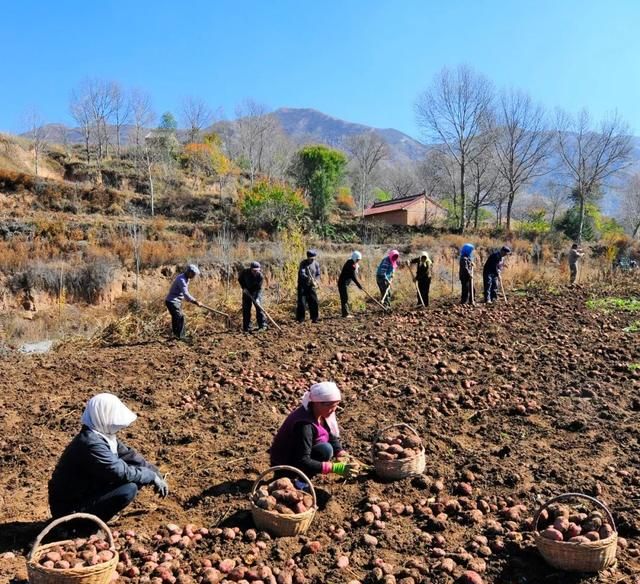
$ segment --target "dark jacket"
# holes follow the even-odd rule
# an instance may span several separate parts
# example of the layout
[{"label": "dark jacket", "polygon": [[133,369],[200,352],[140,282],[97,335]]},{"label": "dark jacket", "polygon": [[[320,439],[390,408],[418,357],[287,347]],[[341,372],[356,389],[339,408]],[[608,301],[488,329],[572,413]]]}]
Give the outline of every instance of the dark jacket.
[{"label": "dark jacket", "polygon": [[65,449],[57,464],[49,483],[49,503],[54,516],[72,512],[109,489],[127,483],[134,483],[139,486],[153,483],[158,469],[146,461],[138,452],[118,441],[117,454],[111,452],[108,444],[104,438],[84,425],[80,432]]},{"label": "dark jacket", "polygon": [[298,283],[297,281],[298,288],[315,288],[315,281],[319,279],[321,274],[318,262],[312,258],[307,258],[300,263],[298,273]]},{"label": "dark jacket", "polygon": [[502,267],[503,261],[503,256],[500,251],[496,251],[491,254],[486,261],[484,267],[484,273],[497,275],[500,271]]},{"label": "dark jacket", "polygon": [[[293,466],[301,470],[306,474],[319,474],[322,470],[322,462],[311,458],[311,452],[314,445],[319,442],[317,424],[309,410],[301,406],[289,415],[277,433],[270,449],[271,466],[284,465]],[[328,443],[332,446],[334,455],[343,450],[339,438],[331,433],[325,424],[324,429],[328,434]]]},{"label": "dark jacket", "polygon": [[424,258],[419,258],[415,258],[411,260],[410,264],[417,264],[416,279],[420,281],[430,280],[432,275],[432,261],[420,261]]},{"label": "dark jacket", "polygon": [[357,273],[356,264],[352,259],[348,259],[343,266],[343,267],[338,279],[338,285],[341,286],[349,285],[352,281],[358,288],[362,289],[363,288],[360,282],[357,277]]},{"label": "dark jacket", "polygon": [[262,272],[254,272],[249,268],[245,268],[240,272],[238,280],[240,286],[254,296],[262,290],[264,279]]},{"label": "dark jacket", "polygon": [[459,264],[459,276],[460,280],[465,280],[471,278],[473,274],[473,260],[469,257],[460,257]]}]

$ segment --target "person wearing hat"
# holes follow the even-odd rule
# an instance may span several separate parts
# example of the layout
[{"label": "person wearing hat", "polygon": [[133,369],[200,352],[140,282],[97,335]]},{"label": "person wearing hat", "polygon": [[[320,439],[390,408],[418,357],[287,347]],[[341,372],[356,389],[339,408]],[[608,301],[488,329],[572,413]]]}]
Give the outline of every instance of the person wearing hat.
[{"label": "person wearing hat", "polygon": [[432,262],[427,251],[422,251],[419,257],[412,259],[409,263],[409,265],[417,264],[416,277],[415,275],[414,280],[418,284],[417,301],[419,307],[424,303],[425,306],[429,306],[429,293],[432,275]]},{"label": "person wearing hat", "polygon": [[469,243],[463,245],[460,251],[459,266],[459,277],[461,284],[461,304],[474,304],[474,288],[473,276],[474,270],[473,253],[475,248],[473,244]]},{"label": "person wearing hat", "polygon": [[504,258],[512,252],[508,246],[504,246],[500,249],[490,254],[484,265],[483,271],[484,293],[485,302],[489,304],[496,301],[498,297],[498,288],[500,281],[500,276],[504,263]]},{"label": "person wearing hat", "polygon": [[265,315],[260,306],[264,279],[261,269],[260,263],[256,261],[252,261],[249,268],[245,268],[240,272],[238,280],[243,292],[242,299],[243,327],[243,332],[250,332],[251,328],[251,311],[252,305],[255,305],[256,315],[258,330],[266,330]]},{"label": "person wearing hat", "polygon": [[350,313],[349,306],[348,288],[351,283],[355,284],[361,291],[363,288],[358,278],[359,263],[363,255],[358,251],[354,251],[349,259],[344,264],[338,279],[338,287],[341,304],[342,317],[347,318],[354,318]]},{"label": "person wearing hat", "polygon": [[48,485],[49,503],[52,516],[56,518],[73,513],[80,512],[96,515],[104,521],[108,521],[133,501],[142,487],[152,485],[160,497],[166,497],[169,491],[167,483],[156,466],[147,462],[138,452],[122,443],[116,436],[117,432],[130,426],[138,417],[116,395],[102,392],[89,399],[81,418],[82,428],[62,453]]},{"label": "person wearing hat", "polygon": [[200,271],[195,264],[189,264],[184,272],[178,275],[173,282],[165,301],[166,306],[172,318],[172,331],[175,338],[181,340],[185,338],[186,327],[185,326],[185,319],[182,307],[183,298],[199,307],[203,305],[190,294],[188,288],[189,280],[200,274]]},{"label": "person wearing hat", "polygon": [[307,307],[313,324],[319,321],[319,306],[317,294],[318,280],[321,274],[319,265],[317,261],[317,252],[314,250],[309,250],[306,255],[306,259],[301,261],[298,271],[296,320],[300,323],[304,321]]},{"label": "person wearing hat", "polygon": [[326,381],[312,385],[302,398],[301,405],[288,415],[278,431],[269,450],[271,466],[286,465],[297,468],[310,478],[320,474],[333,473],[347,477],[357,474],[357,465],[344,461],[347,455],[341,444],[340,433],[335,412],[342,398],[337,385],[333,382]]},{"label": "person wearing hat", "polygon": [[376,280],[381,296],[381,300],[384,300],[384,305],[389,307],[391,302],[391,285],[395,271],[398,267],[399,252],[396,250],[390,250],[380,263],[376,272]]}]

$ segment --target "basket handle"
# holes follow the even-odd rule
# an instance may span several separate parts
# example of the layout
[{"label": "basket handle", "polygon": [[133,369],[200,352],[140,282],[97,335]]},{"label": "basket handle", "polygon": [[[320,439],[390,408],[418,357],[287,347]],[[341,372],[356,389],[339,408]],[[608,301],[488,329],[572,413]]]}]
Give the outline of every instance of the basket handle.
[{"label": "basket handle", "polygon": [[59,525],[76,519],[86,519],[95,522],[106,534],[110,545],[110,549],[115,549],[114,539],[110,528],[98,517],[94,515],[86,513],[76,513],[67,515],[54,520],[42,530],[35,540],[29,555],[29,560],[32,561],[42,541],[51,531],[53,529]]},{"label": "basket handle", "polygon": [[588,500],[597,507],[604,511],[610,524],[615,532],[618,532],[613,517],[607,506],[599,500],[593,497],[580,493],[565,493],[552,498],[543,505],[536,513],[534,517],[532,526],[534,531],[537,531],[538,523],[541,513],[552,504],[562,500],[574,498],[582,498]]},{"label": "basket handle", "polygon": [[317,509],[317,499],[315,490],[309,478],[300,470],[292,466],[284,465],[278,465],[269,468],[260,474],[254,483],[251,492],[251,499],[256,494],[256,490],[263,478],[270,473],[280,470],[292,471],[300,476],[310,487],[313,500],[313,507]]},{"label": "basket handle", "polygon": [[408,424],[404,423],[395,423],[397,424],[392,424],[382,428],[376,434],[372,446],[371,452],[373,457],[375,458],[375,443],[377,443],[384,432],[392,428],[397,427],[405,427],[409,429],[416,437],[421,438],[417,431],[413,427]]}]

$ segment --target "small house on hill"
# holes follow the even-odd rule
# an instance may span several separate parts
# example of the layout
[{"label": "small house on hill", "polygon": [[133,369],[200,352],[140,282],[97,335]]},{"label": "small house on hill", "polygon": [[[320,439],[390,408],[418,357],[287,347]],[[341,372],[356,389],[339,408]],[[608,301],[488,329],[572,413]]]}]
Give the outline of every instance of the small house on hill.
[{"label": "small house on hill", "polygon": [[424,191],[418,194],[382,202],[377,202],[364,211],[364,221],[378,221],[393,225],[402,225],[421,226],[445,219],[447,215],[446,209],[426,195]]}]

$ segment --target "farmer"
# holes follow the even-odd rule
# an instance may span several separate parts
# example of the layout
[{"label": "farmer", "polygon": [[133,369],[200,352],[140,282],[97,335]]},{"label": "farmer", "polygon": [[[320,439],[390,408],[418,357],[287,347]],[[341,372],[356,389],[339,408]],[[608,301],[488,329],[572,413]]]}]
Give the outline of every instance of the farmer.
[{"label": "farmer", "polygon": [[459,268],[459,277],[461,284],[461,304],[474,304],[474,293],[473,289],[474,285],[473,280],[473,272],[474,266],[473,259],[474,245],[470,243],[467,243],[462,246],[460,253]]},{"label": "farmer", "polygon": [[306,255],[306,259],[300,263],[298,272],[297,291],[297,299],[296,320],[300,323],[304,321],[307,307],[313,323],[317,323],[319,316],[319,310],[317,293],[318,281],[320,277],[320,267],[317,261],[317,252],[314,250],[309,250]]},{"label": "farmer", "polygon": [[569,253],[568,260],[570,271],[570,285],[574,285],[576,281],[577,275],[577,266],[579,261],[584,255],[583,249],[579,248],[577,243],[573,243],[571,249]]},{"label": "farmer", "polygon": [[185,319],[182,307],[183,298],[199,307],[203,305],[198,301],[189,293],[188,288],[189,280],[200,274],[200,271],[195,264],[189,264],[184,272],[178,275],[173,282],[165,301],[168,310],[171,315],[172,321],[172,331],[175,338],[181,340],[185,338]]},{"label": "farmer", "polygon": [[504,246],[499,250],[494,252],[489,256],[484,265],[483,273],[484,287],[484,296],[485,302],[489,304],[497,300],[501,273],[504,263],[504,258],[511,253],[511,248]]},{"label": "farmer", "polygon": [[138,417],[113,394],[102,393],[94,396],[87,403],[81,418],[82,429],[65,449],[56,466],[49,484],[49,505],[54,518],[77,512],[89,513],[107,521],[131,503],[143,486],[152,485],[160,497],[167,497],[169,490],[157,467],[147,462],[140,454],[117,439],[116,433],[132,424]]},{"label": "farmer", "polygon": [[391,300],[391,285],[395,271],[398,267],[399,252],[396,250],[391,250],[383,259],[378,266],[376,274],[376,281],[380,291],[381,297],[385,306],[389,307]]},{"label": "farmer", "polygon": [[338,287],[341,304],[342,317],[347,318],[353,318],[349,310],[349,305],[348,288],[352,282],[360,289],[362,290],[363,288],[357,276],[358,275],[359,265],[362,255],[359,251],[354,251],[349,259],[344,264],[338,279]]},{"label": "farmer", "polygon": [[417,302],[419,306],[423,304],[428,307],[429,303],[429,291],[431,283],[432,273],[432,262],[427,251],[422,251],[419,257],[412,259],[408,265],[417,264],[417,271],[414,280],[418,285]]},{"label": "farmer", "polygon": [[243,269],[240,273],[238,280],[243,292],[242,301],[243,323],[243,332],[250,332],[251,328],[251,309],[255,302],[256,318],[258,326],[258,330],[266,330],[265,315],[260,306],[264,277],[261,271],[261,267],[260,263],[256,261],[252,261],[249,268]]},{"label": "farmer", "polygon": [[334,473],[349,477],[357,472],[356,465],[343,461],[347,454],[340,444],[340,433],[335,412],[341,400],[341,394],[336,384],[332,382],[323,382],[312,385],[304,395],[300,406],[288,415],[276,435],[270,449],[271,466],[286,465],[296,467],[310,478],[320,474]]}]

